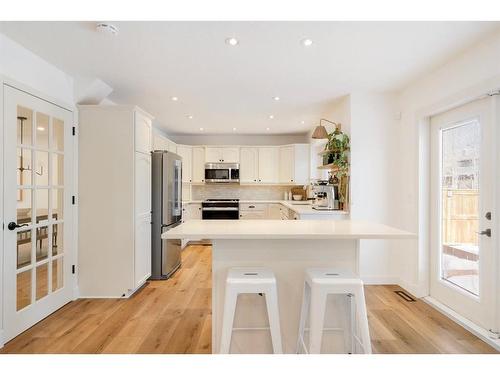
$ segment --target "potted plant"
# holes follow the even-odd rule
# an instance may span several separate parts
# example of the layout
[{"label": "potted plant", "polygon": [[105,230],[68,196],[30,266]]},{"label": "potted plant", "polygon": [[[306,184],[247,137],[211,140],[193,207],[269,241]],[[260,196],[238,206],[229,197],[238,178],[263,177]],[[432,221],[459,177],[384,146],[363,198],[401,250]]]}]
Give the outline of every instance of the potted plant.
[{"label": "potted plant", "polygon": [[331,164],[331,175],[338,181],[339,201],[345,210],[347,204],[348,188],[348,180],[350,163],[349,162],[350,140],[348,135],[344,133],[337,127],[332,133],[328,134],[328,141],[325,147],[325,151],[331,151],[326,156],[328,157],[327,164]]}]

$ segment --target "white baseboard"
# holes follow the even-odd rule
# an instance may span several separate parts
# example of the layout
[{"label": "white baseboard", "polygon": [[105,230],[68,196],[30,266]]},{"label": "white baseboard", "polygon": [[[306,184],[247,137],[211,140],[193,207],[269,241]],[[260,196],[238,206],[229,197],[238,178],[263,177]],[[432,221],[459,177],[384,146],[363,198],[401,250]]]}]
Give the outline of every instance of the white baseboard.
[{"label": "white baseboard", "polygon": [[0,329],[0,349],[3,348],[5,343],[4,338],[4,330],[2,329]]},{"label": "white baseboard", "polygon": [[423,298],[427,296],[428,296],[428,291],[423,289],[424,288],[417,284],[410,284],[400,279],[397,283],[400,287],[404,289],[415,297],[418,298]]},{"label": "white baseboard", "polygon": [[399,280],[400,281],[398,277],[378,276],[361,276],[361,280],[362,279],[364,284],[367,285],[380,285],[399,284]]},{"label": "white baseboard", "polygon": [[450,308],[431,297],[427,296],[422,299],[422,300],[430,305],[464,328],[479,338],[483,341],[496,349],[500,351],[500,339],[495,339],[490,336],[488,331],[460,315]]}]

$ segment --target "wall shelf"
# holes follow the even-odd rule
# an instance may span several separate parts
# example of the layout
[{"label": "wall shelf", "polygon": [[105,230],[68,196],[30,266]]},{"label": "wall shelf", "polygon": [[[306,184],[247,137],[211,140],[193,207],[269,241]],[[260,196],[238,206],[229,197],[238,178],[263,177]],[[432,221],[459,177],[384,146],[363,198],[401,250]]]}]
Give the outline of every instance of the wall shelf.
[{"label": "wall shelf", "polygon": [[325,164],[327,165],[322,165],[317,167],[318,169],[325,170],[330,170],[335,171],[339,170],[338,166],[337,166],[333,164]]}]

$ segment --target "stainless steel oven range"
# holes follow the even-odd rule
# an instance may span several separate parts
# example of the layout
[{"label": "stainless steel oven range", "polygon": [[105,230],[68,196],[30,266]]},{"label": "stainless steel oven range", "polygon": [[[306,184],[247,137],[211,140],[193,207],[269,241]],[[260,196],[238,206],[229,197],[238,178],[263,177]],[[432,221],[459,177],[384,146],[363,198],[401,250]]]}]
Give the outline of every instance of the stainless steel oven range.
[{"label": "stainless steel oven range", "polygon": [[202,219],[205,220],[239,220],[239,199],[208,199],[202,202]]}]

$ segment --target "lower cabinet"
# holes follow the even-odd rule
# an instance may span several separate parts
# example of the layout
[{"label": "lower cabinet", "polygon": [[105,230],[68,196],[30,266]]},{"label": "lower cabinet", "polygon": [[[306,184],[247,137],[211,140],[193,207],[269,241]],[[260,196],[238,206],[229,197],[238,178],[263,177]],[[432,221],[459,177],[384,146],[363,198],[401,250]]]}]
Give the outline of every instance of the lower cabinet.
[{"label": "lower cabinet", "polygon": [[135,242],[134,265],[134,281],[135,287],[138,287],[144,283],[151,275],[151,214],[136,218]]}]

